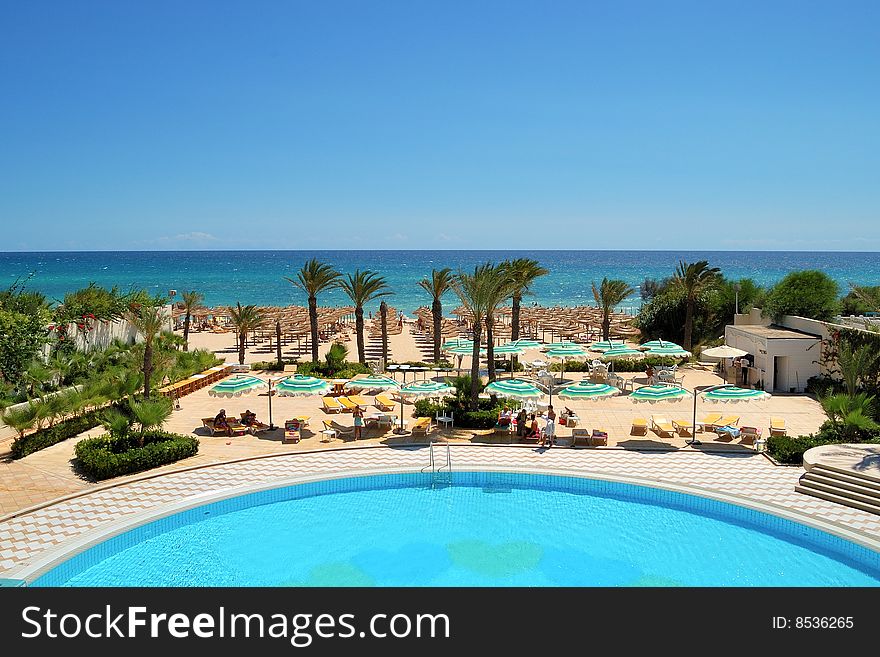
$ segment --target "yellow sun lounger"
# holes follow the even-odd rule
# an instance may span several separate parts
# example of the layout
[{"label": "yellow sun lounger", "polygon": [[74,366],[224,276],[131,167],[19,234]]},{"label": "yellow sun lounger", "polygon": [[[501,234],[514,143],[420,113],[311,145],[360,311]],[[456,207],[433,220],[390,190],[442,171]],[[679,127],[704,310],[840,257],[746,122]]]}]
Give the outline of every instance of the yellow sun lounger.
[{"label": "yellow sun lounger", "polygon": [[[679,435],[687,435],[692,437],[694,432],[693,422],[689,419],[677,419],[672,421],[672,423]],[[699,431],[699,425],[698,428]]]},{"label": "yellow sun lounger", "polygon": [[358,395],[349,395],[348,400],[361,407],[362,410],[366,409],[370,405],[368,401],[365,397]]},{"label": "yellow sun lounger", "polygon": [[648,430],[648,426],[646,418],[637,417],[632,420],[631,434],[646,435]]},{"label": "yellow sun lounger", "polygon": [[770,422],[770,436],[784,436],[787,434],[786,423],[784,418],[776,417],[771,417]]},{"label": "yellow sun lounger", "polygon": [[341,405],[344,412],[351,412],[356,407],[356,403],[352,401],[347,397],[343,396],[338,398],[338,400]]},{"label": "yellow sun lounger", "polygon": [[675,429],[672,423],[666,418],[658,416],[651,416],[651,428],[656,432],[667,437],[674,437],[675,433]]},{"label": "yellow sun lounger", "polygon": [[426,435],[430,429],[431,425],[431,417],[421,417],[414,421],[411,430],[412,435]]},{"label": "yellow sun lounger", "polygon": [[391,399],[384,395],[381,394],[374,397],[374,405],[378,408],[383,411],[390,411],[395,409],[395,403]]},{"label": "yellow sun lounger", "polygon": [[328,413],[337,413],[343,410],[344,408],[337,398],[326,396],[322,398],[323,410]]},{"label": "yellow sun lounger", "polygon": [[722,418],[722,413],[712,413],[705,416],[701,421],[701,423],[705,429],[709,431],[713,430],[717,426],[721,426],[717,424]]},{"label": "yellow sun lounger", "polygon": [[740,420],[740,416],[725,416],[719,420],[716,424],[716,428],[727,426],[736,426]]}]

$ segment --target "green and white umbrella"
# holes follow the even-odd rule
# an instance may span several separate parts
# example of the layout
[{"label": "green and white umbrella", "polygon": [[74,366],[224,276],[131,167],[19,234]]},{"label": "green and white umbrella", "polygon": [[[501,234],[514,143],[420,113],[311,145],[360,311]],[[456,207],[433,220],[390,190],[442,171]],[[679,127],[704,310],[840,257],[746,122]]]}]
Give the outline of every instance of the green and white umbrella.
[{"label": "green and white umbrella", "polygon": [[640,345],[640,348],[647,349],[671,347],[677,347],[681,348],[680,345],[670,341],[659,339],[646,342]]},{"label": "green and white umbrella", "polygon": [[473,346],[473,341],[469,339],[461,338],[454,338],[443,342],[442,349],[446,350],[451,349],[456,347],[467,346]]},{"label": "green and white umbrella", "polygon": [[496,355],[504,355],[511,354],[516,355],[524,353],[528,347],[518,345],[514,343],[506,343],[494,347],[492,352]]},{"label": "green and white umbrella", "polygon": [[551,348],[545,353],[549,357],[562,359],[562,375],[564,378],[565,366],[565,359],[570,358],[583,357],[588,355],[587,351],[583,349],[580,345],[572,344],[563,346]]},{"label": "green and white umbrella", "polygon": [[762,390],[749,389],[731,386],[708,391],[703,396],[706,400],[714,402],[735,402],[758,401],[765,400],[771,397],[770,394]]},{"label": "green and white umbrella", "polygon": [[557,396],[563,399],[582,400],[589,400],[593,401],[613,396],[620,394],[620,390],[613,386],[606,384],[594,383],[584,380],[569,385],[557,392]]},{"label": "green and white umbrella", "polygon": [[[473,345],[462,345],[464,346],[452,347],[444,350],[450,354],[463,356],[472,355],[473,353]],[[485,353],[485,348],[480,348],[480,353]]]},{"label": "green and white umbrella", "polygon": [[675,401],[686,398],[691,397],[692,393],[685,389],[677,386],[655,385],[640,387],[629,395],[629,399],[635,402],[647,402],[651,403]]},{"label": "green and white umbrella", "polygon": [[513,341],[507,344],[514,344],[523,348],[528,349],[534,348],[538,348],[543,344],[540,342],[535,340],[523,339],[518,339],[520,340]]},{"label": "green and white umbrella", "polygon": [[527,400],[531,399],[536,400],[544,396],[544,392],[536,386],[530,382],[518,379],[508,379],[504,380],[497,380],[486,386],[484,392],[498,396],[519,399]]},{"label": "green and white umbrella", "polygon": [[624,341],[620,340],[608,340],[606,341],[598,341],[591,344],[589,348],[592,351],[602,352],[606,352],[611,349],[619,347],[623,347],[625,345]]},{"label": "green and white umbrella", "polygon": [[276,386],[278,396],[300,396],[323,395],[329,391],[331,386],[328,381],[316,377],[301,375],[297,375],[280,380]]},{"label": "green and white umbrella", "polygon": [[239,375],[222,381],[209,389],[208,394],[215,397],[236,397],[253,392],[257,390],[264,390],[268,388],[268,383],[264,380],[254,376],[248,375]]},{"label": "green and white umbrella", "polygon": [[346,391],[351,390],[373,390],[380,389],[385,390],[400,389],[400,384],[392,378],[384,376],[367,376],[353,379],[345,383],[343,387]]},{"label": "green and white umbrella", "polygon": [[573,346],[579,346],[578,343],[568,340],[561,340],[556,342],[550,343],[543,345],[542,349],[546,350],[551,349],[568,347]]},{"label": "green and white umbrella", "polygon": [[679,357],[683,358],[688,357],[692,354],[678,345],[669,342],[666,346],[660,347],[659,346],[651,347],[642,353],[651,356],[662,356]]},{"label": "green and white umbrella", "polygon": [[420,381],[407,384],[401,387],[399,391],[401,395],[417,397],[438,397],[455,393],[455,388],[445,383],[433,381]]},{"label": "green and white umbrella", "polygon": [[644,357],[644,352],[621,345],[619,345],[604,352],[600,357],[604,359],[629,358]]}]

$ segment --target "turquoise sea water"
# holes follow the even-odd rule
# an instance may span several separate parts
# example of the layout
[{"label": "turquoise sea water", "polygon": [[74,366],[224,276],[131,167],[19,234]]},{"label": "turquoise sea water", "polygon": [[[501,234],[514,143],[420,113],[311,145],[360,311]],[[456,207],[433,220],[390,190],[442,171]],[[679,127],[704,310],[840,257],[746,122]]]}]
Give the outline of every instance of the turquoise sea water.
[{"label": "turquoise sea water", "polygon": [[454,485],[432,488],[429,474],[371,476],[299,485],[222,501],[159,520],[111,539],[55,568],[34,583],[38,586],[786,586],[880,586],[880,555],[817,530],[739,507],[697,497],[626,484],[541,475],[454,472]]},{"label": "turquoise sea water", "polygon": [[[117,285],[123,290],[139,286],[158,293],[195,289],[204,292],[208,306],[240,302],[264,305],[305,304],[305,297],[282,277],[291,275],[311,256],[334,264],[342,273],[369,268],[385,276],[394,292],[391,304],[407,313],[431,301],[416,283],[434,268],[447,267],[467,269],[484,262],[527,256],[539,260],[552,273],[536,282],[533,300],[545,305],[579,305],[593,302],[589,284],[606,276],[620,278],[635,286],[650,278],[661,279],[670,275],[680,258],[690,262],[706,258],[730,278],[750,277],[763,286],[775,283],[790,271],[809,268],[823,269],[846,290],[848,283],[880,285],[880,253],[828,252],[757,252],[735,251],[713,252],[645,251],[442,251],[268,251],[104,252],[0,253],[0,283],[5,285],[33,273],[27,285],[55,299],[92,281],[107,287]],[[346,305],[344,294],[335,291],[320,297],[323,305]],[[636,296],[624,306],[638,307]],[[457,303],[451,295],[447,302],[451,307]]]}]

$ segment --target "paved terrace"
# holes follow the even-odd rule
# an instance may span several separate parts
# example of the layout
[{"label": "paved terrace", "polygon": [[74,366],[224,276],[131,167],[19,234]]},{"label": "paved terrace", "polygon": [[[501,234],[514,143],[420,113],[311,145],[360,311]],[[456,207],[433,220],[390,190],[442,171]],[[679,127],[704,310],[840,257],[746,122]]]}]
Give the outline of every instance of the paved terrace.
[{"label": "paved terrace", "polygon": [[[214,494],[231,494],[245,486],[280,484],[293,477],[326,476],[381,470],[418,470],[429,462],[426,446],[404,445],[396,447],[355,447],[286,454],[187,469],[156,476],[147,476],[92,491],[8,518],[0,522],[0,576],[15,577],[21,569],[45,557],[67,541],[89,538],[89,534],[106,530],[113,523],[148,512],[160,512],[182,502],[196,503]],[[802,469],[774,466],[763,455],[745,452],[708,453],[695,450],[661,451],[641,451],[618,449],[540,449],[529,446],[452,445],[452,461],[455,470],[497,468],[521,471],[549,470],[599,478],[635,479],[642,483],[664,486],[684,486],[711,496],[731,496],[742,501],[750,501],[826,523],[869,539],[880,539],[880,517],[796,493],[792,489]]]}]

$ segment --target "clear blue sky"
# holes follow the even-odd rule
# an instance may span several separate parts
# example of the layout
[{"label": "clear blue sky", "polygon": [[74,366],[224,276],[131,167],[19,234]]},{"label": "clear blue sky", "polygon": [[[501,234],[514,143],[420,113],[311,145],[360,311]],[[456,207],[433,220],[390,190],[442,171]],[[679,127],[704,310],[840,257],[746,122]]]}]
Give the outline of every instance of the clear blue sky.
[{"label": "clear blue sky", "polygon": [[862,2],[646,2],[387,1],[169,2],[4,0],[0,8],[0,250],[258,248],[630,248],[880,250],[880,1]]}]

